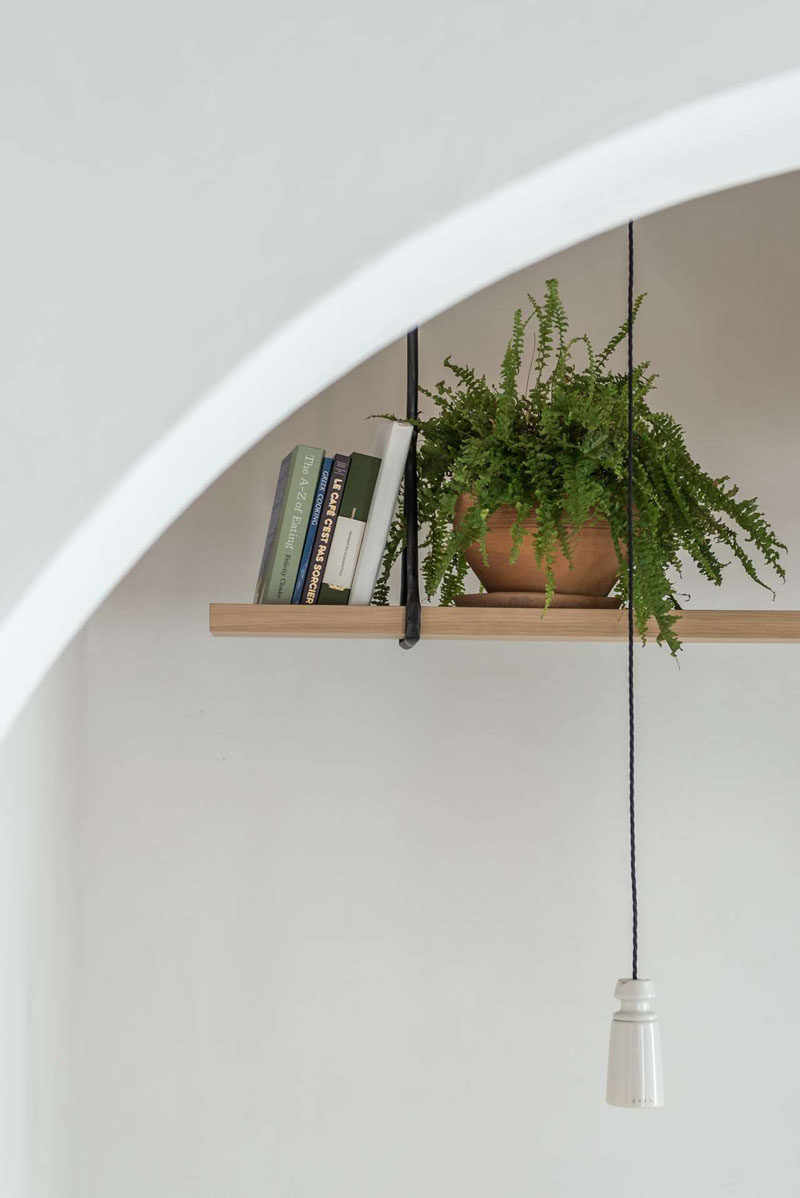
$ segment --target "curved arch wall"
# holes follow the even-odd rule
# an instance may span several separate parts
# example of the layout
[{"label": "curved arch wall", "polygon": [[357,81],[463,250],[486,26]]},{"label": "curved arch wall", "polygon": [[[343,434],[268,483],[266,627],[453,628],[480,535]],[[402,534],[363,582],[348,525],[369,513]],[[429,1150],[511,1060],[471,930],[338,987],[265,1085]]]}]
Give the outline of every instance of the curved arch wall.
[{"label": "curved arch wall", "polygon": [[515,268],[627,218],[709,190],[798,166],[797,7],[780,0],[732,12],[726,4],[680,2],[633,20],[623,0],[571,12],[512,0],[486,9],[443,0],[433,15],[420,1],[402,14],[352,2],[332,15],[320,0],[295,13],[236,2],[225,9],[170,0],[153,10],[104,12],[85,0],[65,8],[53,3],[18,11],[6,45],[7,205],[2,252],[7,280],[2,313],[6,344],[0,471],[4,515],[0,591],[0,727],[6,727],[24,698],[97,603],[177,513],[250,444],[311,394],[414,323]]},{"label": "curved arch wall", "polygon": [[[0,734],[91,611],[188,503],[277,421],[400,332],[505,273],[629,217],[707,191],[796,167],[798,9],[786,0],[732,8],[718,0],[636,11],[624,0],[562,8],[508,0],[489,6],[414,0],[402,12],[347,0],[335,8],[314,0],[297,10],[234,0],[224,6],[176,0],[138,7],[47,1],[16,7],[1,46],[3,185],[0,389]],[[65,1132],[67,1113],[91,1109],[73,1084],[69,1034],[81,920],[72,915],[81,864],[93,866],[87,886],[101,886],[116,845],[139,838],[143,860],[171,862],[162,812],[152,826],[126,803],[105,828],[92,804],[125,754],[115,737],[112,758],[86,766],[84,643],[67,658],[3,746],[0,819],[3,827],[2,1013],[4,1074],[0,1106],[3,1187],[10,1193],[61,1198],[89,1162],[89,1193],[105,1174]],[[189,1098],[203,1111],[203,1088],[179,1085],[185,1029],[206,1025],[221,991],[211,989],[208,1008],[176,1009],[172,1057],[143,1097],[169,1121]],[[245,1099],[259,1080],[233,1061],[259,1060],[248,1044],[219,1039],[212,1048],[220,1087],[234,1080]],[[161,1162],[151,1193],[198,1189],[163,1135],[158,1154],[138,1157],[145,1172]],[[210,895],[209,919],[230,893],[234,917],[248,899],[222,872],[211,886],[200,852],[181,881]],[[93,998],[90,1055],[101,1049],[106,1015],[136,1018],[111,976]],[[143,1096],[134,1075],[114,1077],[109,1145]],[[778,773],[787,753],[782,709],[765,702],[763,736],[780,736],[770,762],[781,820],[785,811]],[[262,1188],[262,1159],[243,1152],[214,1191]],[[180,928],[181,892],[168,888],[164,938],[129,945],[153,961]],[[123,936],[140,895],[128,875],[109,908]],[[290,1106],[320,1058],[298,1042],[283,1049],[301,1063]],[[426,1159],[441,1192],[458,1135]],[[768,1126],[749,1123],[738,1140],[775,1133],[793,1113],[786,1102]],[[243,1150],[259,1134],[246,1119],[221,1139]],[[313,1126],[337,1088],[331,1072],[308,1117]],[[752,669],[746,676],[756,693],[774,697],[776,680]],[[197,1121],[189,1117],[176,1140],[191,1162]],[[712,1162],[709,1186],[736,1186],[736,1174]],[[505,1153],[507,1192],[530,1187]],[[719,920],[758,913],[758,906],[725,907],[720,887]],[[746,830],[746,796],[738,789],[731,818]],[[412,1076],[406,1079],[409,1106],[426,1114]],[[195,848],[215,843],[213,820],[200,828]],[[742,680],[741,657],[722,668],[731,685]],[[178,819],[167,830],[178,850],[186,834]],[[151,730],[139,727],[154,762],[159,750]],[[414,875],[436,896],[424,860]],[[781,1158],[766,1163],[784,1189]],[[220,933],[248,924],[222,917]],[[102,929],[94,926],[91,953],[102,944]],[[170,724],[170,753],[183,742]],[[761,901],[780,874],[767,873]],[[239,516],[218,515],[220,532]],[[740,740],[754,733],[744,713]],[[412,928],[407,958],[418,962]]]}]

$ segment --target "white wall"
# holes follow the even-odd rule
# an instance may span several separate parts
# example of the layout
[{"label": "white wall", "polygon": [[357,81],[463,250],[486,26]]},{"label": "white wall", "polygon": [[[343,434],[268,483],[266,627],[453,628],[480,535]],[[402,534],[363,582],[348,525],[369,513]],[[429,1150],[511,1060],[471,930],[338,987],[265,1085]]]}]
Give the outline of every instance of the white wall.
[{"label": "white wall", "polygon": [[[723,0],[682,1],[632,20],[627,0],[577,7],[569,18],[555,6],[508,0],[490,7],[439,0],[435,12],[422,0],[398,10],[354,0],[333,9],[323,0],[312,0],[300,9],[234,0],[227,6],[178,0],[101,10],[93,0],[44,0],[15,8],[2,51],[5,198],[9,217],[2,229],[3,292],[4,378],[11,399],[0,456],[4,506],[16,512],[5,533],[0,612],[4,611],[79,521],[139,455],[251,348],[343,279],[407,235],[564,153],[688,100],[797,66],[798,14],[789,0],[772,0],[731,13]],[[458,84],[479,77],[480,88]]]},{"label": "white wall", "polygon": [[[112,586],[183,507],[232,460],[299,403],[403,330],[509,271],[638,214],[725,186],[800,166],[796,132],[800,111],[797,4],[787,0],[733,6],[721,0],[636,6],[625,0],[557,5],[527,0],[411,2],[402,9],[356,0],[289,5],[174,0],[99,8],[94,0],[16,5],[0,50],[5,219],[0,232],[4,352],[0,368],[0,663],[0,734],[56,655]],[[252,375],[269,381],[257,398]],[[234,371],[256,349],[256,364]]]},{"label": "white wall", "polygon": [[73,984],[78,956],[75,854],[85,775],[86,697],[85,639],[81,636],[57,663],[0,749],[0,1192],[6,1198],[63,1198],[69,1169],[74,1032]]},{"label": "white wall", "polygon": [[[721,1196],[793,1192],[797,1173],[798,938],[797,649],[784,646],[689,646],[679,667],[652,646],[638,656],[641,969],[658,979],[666,1056],[667,1109],[638,1117],[603,1105],[606,1042],[615,979],[628,971],[624,671],[623,646],[423,643],[409,654],[388,643],[211,640],[207,632],[207,602],[250,599],[280,457],[300,439],[346,450],[370,443],[365,415],[404,403],[404,346],[397,344],[371,360],[281,426],[197,501],[130,574],[93,619],[89,633],[89,780],[79,848],[82,919],[73,1193],[77,1198],[237,1198],[263,1192],[281,1198],[575,1195],[672,1198],[677,1191]],[[793,176],[705,200],[642,222],[637,231],[639,286],[649,292],[638,343],[662,375],[657,400],[683,420],[697,457],[754,492],[792,547],[800,536],[795,479],[800,418],[795,347],[798,312],[800,177]],[[576,326],[603,337],[624,315],[624,234],[618,230],[510,279],[437,319],[421,332],[423,380],[436,381],[445,351],[495,371],[516,303],[557,273]],[[759,606],[770,601],[733,571],[725,593],[686,580],[695,606]],[[800,607],[796,571],[777,602]]]}]

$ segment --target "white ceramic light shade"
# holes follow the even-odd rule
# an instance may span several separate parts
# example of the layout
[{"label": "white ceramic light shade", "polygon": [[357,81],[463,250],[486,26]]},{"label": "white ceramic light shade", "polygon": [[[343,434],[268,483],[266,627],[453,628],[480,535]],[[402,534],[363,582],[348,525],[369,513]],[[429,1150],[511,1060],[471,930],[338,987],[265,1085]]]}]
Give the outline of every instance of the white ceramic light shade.
[{"label": "white ceramic light shade", "polygon": [[632,1108],[653,1108],[663,1106],[663,1083],[660,1032],[657,1015],[653,1009],[655,986],[649,979],[619,979],[614,996],[620,1000],[620,1009],[613,1014],[610,1037],[607,1082],[607,1101],[610,1105]]}]

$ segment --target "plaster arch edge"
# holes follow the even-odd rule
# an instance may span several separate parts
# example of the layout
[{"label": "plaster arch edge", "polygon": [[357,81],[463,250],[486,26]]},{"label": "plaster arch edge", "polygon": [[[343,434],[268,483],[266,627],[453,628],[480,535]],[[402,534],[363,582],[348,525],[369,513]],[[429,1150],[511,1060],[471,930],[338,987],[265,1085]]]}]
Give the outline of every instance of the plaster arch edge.
[{"label": "plaster arch edge", "polygon": [[[63,544],[15,604],[0,629],[0,740],[54,661],[121,578],[187,506],[253,444],[314,395],[409,329],[513,272],[627,221],[710,193],[800,168],[800,69],[726,90],[644,121],[572,153],[496,191],[397,244],[309,306],[258,346],[136,461]],[[314,343],[314,356],[303,351]]]}]

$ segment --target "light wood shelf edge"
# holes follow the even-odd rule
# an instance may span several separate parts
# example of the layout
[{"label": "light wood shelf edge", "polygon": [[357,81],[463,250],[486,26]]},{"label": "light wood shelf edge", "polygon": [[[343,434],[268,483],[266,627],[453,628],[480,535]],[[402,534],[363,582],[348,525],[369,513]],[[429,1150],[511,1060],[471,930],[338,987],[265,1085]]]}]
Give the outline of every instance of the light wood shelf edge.
[{"label": "light wood shelf edge", "polygon": [[[622,642],[628,633],[624,611],[551,609],[544,614],[534,609],[477,609],[422,607],[422,637],[427,639]],[[219,637],[241,637],[399,639],[403,632],[404,609],[400,607],[297,606],[214,603],[210,605],[210,632]],[[800,611],[690,610],[679,614],[678,634],[685,643],[800,643]]]}]

